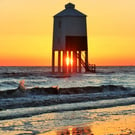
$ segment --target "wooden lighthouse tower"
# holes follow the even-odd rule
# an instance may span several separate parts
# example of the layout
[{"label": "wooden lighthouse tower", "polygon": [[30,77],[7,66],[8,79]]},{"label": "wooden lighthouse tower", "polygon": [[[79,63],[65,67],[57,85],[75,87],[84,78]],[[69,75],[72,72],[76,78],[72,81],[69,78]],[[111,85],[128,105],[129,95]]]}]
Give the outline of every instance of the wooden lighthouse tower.
[{"label": "wooden lighthouse tower", "polygon": [[53,37],[52,56],[52,72],[57,72],[61,73],[61,72],[65,73],[78,72],[82,72],[82,66],[85,70],[86,71],[90,71],[94,72],[95,70],[95,66],[90,66],[88,63],[88,54],[87,35],[86,16],[86,15],[75,9],[75,5],[71,3],[69,3],[65,5],[65,9],[54,16],[54,20]]}]

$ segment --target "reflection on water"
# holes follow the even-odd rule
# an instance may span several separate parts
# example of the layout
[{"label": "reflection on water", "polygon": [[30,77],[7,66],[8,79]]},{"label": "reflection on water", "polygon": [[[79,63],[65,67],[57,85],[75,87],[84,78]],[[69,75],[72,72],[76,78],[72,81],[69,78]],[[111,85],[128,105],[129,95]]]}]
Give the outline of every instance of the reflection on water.
[{"label": "reflection on water", "polygon": [[91,130],[89,126],[81,127],[70,127],[72,126],[68,127],[64,129],[53,131],[41,134],[38,135],[94,135]]},{"label": "reflection on water", "polygon": [[40,135],[135,135],[135,113],[128,115],[112,115],[109,120],[101,121],[96,121],[92,123],[82,124],[84,125],[79,125],[75,127],[76,126],[69,126],[62,128],[59,130],[55,130],[50,132],[39,134]]},{"label": "reflection on water", "polygon": [[66,129],[64,129],[61,131],[57,131],[57,135],[94,135],[91,130],[90,127],[70,127]]}]

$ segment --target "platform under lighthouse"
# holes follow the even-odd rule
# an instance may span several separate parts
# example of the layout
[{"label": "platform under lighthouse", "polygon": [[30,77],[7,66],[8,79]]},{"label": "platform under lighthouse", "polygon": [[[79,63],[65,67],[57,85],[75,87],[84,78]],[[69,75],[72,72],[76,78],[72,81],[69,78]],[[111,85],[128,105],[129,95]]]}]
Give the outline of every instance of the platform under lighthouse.
[{"label": "platform under lighthouse", "polygon": [[52,72],[64,72],[62,73],[69,72],[67,73],[76,72],[81,72],[82,70],[82,66],[85,70],[86,71],[94,71],[94,68],[89,67],[88,60],[88,54],[87,35],[86,16],[86,15],[75,9],[75,5],[71,3],[69,3],[65,5],[65,9],[54,16],[54,20],[53,37],[52,56]]}]

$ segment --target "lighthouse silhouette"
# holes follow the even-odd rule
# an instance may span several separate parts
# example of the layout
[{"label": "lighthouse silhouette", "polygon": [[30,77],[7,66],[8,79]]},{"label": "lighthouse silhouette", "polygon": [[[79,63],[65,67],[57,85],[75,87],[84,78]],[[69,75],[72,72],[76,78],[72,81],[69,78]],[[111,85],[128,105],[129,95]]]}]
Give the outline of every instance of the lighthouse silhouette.
[{"label": "lighthouse silhouette", "polygon": [[63,73],[82,72],[82,67],[84,72],[85,71],[95,72],[95,65],[93,66],[94,65],[91,66],[88,62],[88,53],[87,36],[87,32],[86,15],[75,9],[75,5],[71,3],[69,3],[65,5],[65,9],[54,16],[53,38],[52,53],[52,72],[55,73],[53,72]]}]

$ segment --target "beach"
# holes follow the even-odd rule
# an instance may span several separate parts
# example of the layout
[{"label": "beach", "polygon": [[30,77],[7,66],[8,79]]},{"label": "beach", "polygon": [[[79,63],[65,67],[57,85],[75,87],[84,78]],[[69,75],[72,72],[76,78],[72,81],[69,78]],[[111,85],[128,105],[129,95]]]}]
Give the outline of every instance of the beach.
[{"label": "beach", "polygon": [[130,105],[128,106],[121,106],[109,108],[97,109],[86,110],[78,111],[68,111],[53,113],[47,113],[30,117],[13,119],[9,120],[0,121],[0,134],[5,135],[17,135],[28,134],[35,135],[33,134],[42,135],[68,135],[66,134],[74,135],[78,134],[85,135],[134,135],[135,133],[135,125],[134,127],[135,119],[135,105]]},{"label": "beach", "polygon": [[42,133],[38,135],[62,135],[66,134],[65,135],[69,134],[74,135],[78,134],[85,135],[134,135],[135,133],[135,125],[134,127],[135,119],[134,121],[135,115],[128,115],[130,116],[126,115],[128,116],[115,116],[111,118],[110,119],[110,120],[103,121],[99,121],[92,123],[88,123],[81,125],[75,126],[71,126],[63,127],[62,129],[58,129],[55,131],[51,131],[46,133]]},{"label": "beach", "polygon": [[61,135],[78,135],[76,134],[85,135],[135,135],[135,125],[134,127],[135,119],[135,87],[134,83],[135,77],[135,67],[97,67],[97,73],[92,74],[90,73],[81,73],[73,74],[69,76],[59,78],[53,74],[53,75],[49,72],[51,68],[47,67],[0,67],[0,134],[3,135]]},{"label": "beach", "polygon": [[40,135],[68,135],[66,134],[74,135],[78,134],[85,135],[134,135],[135,133],[135,125],[134,127],[135,119],[134,121],[135,115],[129,115],[123,116],[123,115],[121,116],[114,116],[110,118],[110,120],[103,121],[99,121],[92,123],[88,123],[80,125],[74,126],[70,126],[64,127],[60,129],[57,129],[57,130],[39,134]]}]

